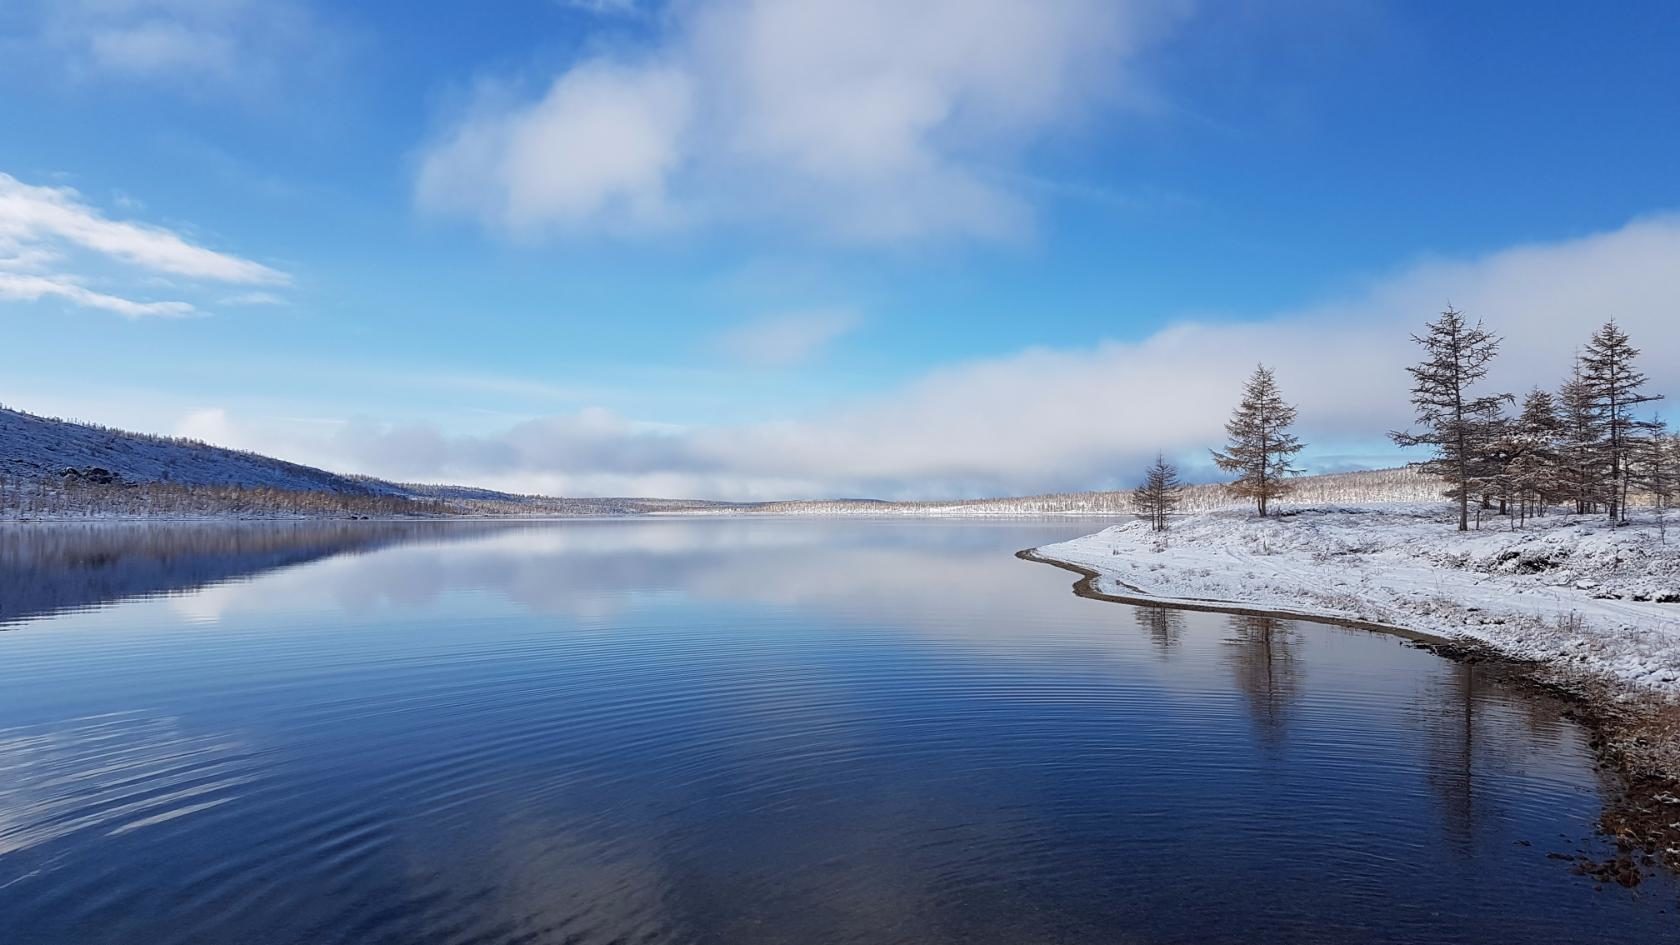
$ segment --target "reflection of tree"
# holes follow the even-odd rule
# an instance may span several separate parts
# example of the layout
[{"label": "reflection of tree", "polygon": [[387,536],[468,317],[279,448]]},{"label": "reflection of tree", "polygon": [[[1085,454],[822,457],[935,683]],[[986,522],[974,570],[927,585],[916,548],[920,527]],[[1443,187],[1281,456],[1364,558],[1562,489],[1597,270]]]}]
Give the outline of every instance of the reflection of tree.
[{"label": "reflection of tree", "polygon": [[1254,720],[1264,739],[1271,742],[1281,741],[1284,734],[1290,705],[1299,695],[1299,678],[1294,651],[1300,640],[1286,622],[1277,618],[1253,615],[1237,615],[1232,618],[1232,637],[1227,641],[1237,684],[1248,700]]},{"label": "reflection of tree", "polygon": [[[1422,693],[1417,707],[1427,742],[1429,783],[1439,796],[1450,841],[1465,854],[1471,852],[1474,827],[1494,814],[1477,794],[1478,776],[1507,772],[1521,764],[1510,752],[1525,745],[1541,751],[1564,736],[1559,704],[1535,694],[1514,694],[1499,685],[1499,668],[1457,661],[1445,669],[1437,682]],[[1528,732],[1532,739],[1483,738],[1490,726],[1495,733],[1520,726]]]},{"label": "reflection of tree", "polygon": [[[1428,784],[1440,804],[1447,842],[1468,860],[1474,853],[1476,836],[1502,833],[1498,826],[1511,815],[1500,804],[1501,793],[1486,788],[1521,775],[1528,764],[1574,750],[1585,733],[1567,719],[1567,705],[1555,697],[1510,684],[1519,669],[1497,662],[1448,662],[1419,693],[1411,711],[1424,738]],[[1618,791],[1606,786],[1604,796],[1613,797]]]},{"label": "reflection of tree", "polygon": [[1427,699],[1432,711],[1426,712],[1429,756],[1429,782],[1439,795],[1449,839],[1464,852],[1468,852],[1475,811],[1475,765],[1478,742],[1476,735],[1481,685],[1475,663],[1454,663]]},{"label": "reflection of tree", "polygon": [[1183,612],[1177,609],[1163,606],[1140,606],[1133,609],[1136,623],[1149,634],[1163,656],[1178,644],[1185,620]]}]

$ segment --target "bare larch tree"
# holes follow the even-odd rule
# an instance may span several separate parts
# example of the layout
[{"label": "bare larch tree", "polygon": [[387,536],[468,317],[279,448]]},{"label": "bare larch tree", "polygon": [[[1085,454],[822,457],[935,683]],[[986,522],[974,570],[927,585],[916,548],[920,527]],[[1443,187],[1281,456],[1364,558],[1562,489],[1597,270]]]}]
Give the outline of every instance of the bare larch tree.
[{"label": "bare larch tree", "polygon": [[1272,500],[1287,494],[1293,488],[1289,478],[1302,472],[1291,464],[1291,458],[1305,447],[1289,430],[1296,417],[1296,408],[1283,401],[1272,371],[1261,364],[1247,382],[1242,399],[1225,426],[1230,439],[1225,452],[1212,451],[1212,458],[1220,469],[1239,474],[1231,486],[1237,495],[1254,499],[1260,516],[1266,516]]},{"label": "bare larch tree", "polygon": [[1149,520],[1153,532],[1165,532],[1168,527],[1168,517],[1179,505],[1182,489],[1177,470],[1173,465],[1166,462],[1162,454],[1158,454],[1155,461],[1146,472],[1144,480],[1133,492],[1133,505],[1136,512]]},{"label": "bare larch tree", "polygon": [[1651,432],[1649,422],[1634,418],[1633,407],[1661,399],[1660,395],[1641,393],[1647,378],[1633,365],[1640,351],[1632,346],[1627,335],[1611,320],[1594,335],[1581,356],[1582,376],[1593,410],[1601,425],[1603,454],[1608,463],[1606,501],[1609,520],[1623,522],[1631,479],[1632,458],[1639,441]]},{"label": "bare larch tree", "polygon": [[1401,447],[1425,446],[1434,449],[1432,458],[1412,465],[1424,472],[1446,480],[1450,485],[1444,494],[1459,504],[1459,531],[1469,530],[1469,500],[1497,473],[1487,467],[1491,442],[1497,431],[1498,406],[1513,399],[1508,395],[1472,395],[1472,387],[1486,375],[1489,363],[1496,355],[1501,341],[1478,322],[1469,326],[1461,313],[1449,306],[1428,328],[1424,336],[1413,335],[1413,340],[1425,350],[1425,360],[1407,370],[1413,376],[1412,401],[1422,432],[1394,432],[1389,435]]}]

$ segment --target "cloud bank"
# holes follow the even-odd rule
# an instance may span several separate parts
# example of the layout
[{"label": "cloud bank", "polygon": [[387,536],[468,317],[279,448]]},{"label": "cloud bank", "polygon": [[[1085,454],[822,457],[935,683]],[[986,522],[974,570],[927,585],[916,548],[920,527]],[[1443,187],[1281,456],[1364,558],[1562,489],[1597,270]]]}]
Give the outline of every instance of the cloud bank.
[{"label": "cloud bank", "polygon": [[[1680,214],[1636,220],[1614,231],[1554,243],[1519,246],[1470,260],[1430,260],[1406,267],[1346,297],[1252,322],[1179,322],[1135,343],[1109,342],[1085,349],[1034,349],[1008,357],[950,365],[900,389],[795,422],[680,428],[636,422],[602,408],[526,422],[489,436],[452,436],[430,427],[353,423],[328,440],[290,441],[287,455],[395,478],[464,482],[555,494],[758,498],[844,496],[921,497],[1023,493],[1129,485],[1157,449],[1201,465],[1256,361],[1274,366],[1286,396],[1300,406],[1300,430],[1321,464],[1338,454],[1380,448],[1385,431],[1409,424],[1407,365],[1418,355],[1408,336],[1449,302],[1507,336],[1490,385],[1518,392],[1533,384],[1554,386],[1568,370],[1574,351],[1604,319],[1616,318],[1642,348],[1654,389],[1680,396]],[[252,435],[237,445],[276,448]]]},{"label": "cloud bank", "polygon": [[1106,106],[1135,104],[1146,96],[1128,66],[1186,13],[1180,0],[720,0],[676,5],[652,47],[585,58],[553,78],[540,95],[520,97],[493,85],[422,152],[416,194],[422,210],[477,218],[492,228],[524,235],[556,230],[644,231],[700,222],[774,221],[840,241],[878,243],[941,237],[1012,238],[1030,226],[1031,215],[1012,170],[1024,150]]}]

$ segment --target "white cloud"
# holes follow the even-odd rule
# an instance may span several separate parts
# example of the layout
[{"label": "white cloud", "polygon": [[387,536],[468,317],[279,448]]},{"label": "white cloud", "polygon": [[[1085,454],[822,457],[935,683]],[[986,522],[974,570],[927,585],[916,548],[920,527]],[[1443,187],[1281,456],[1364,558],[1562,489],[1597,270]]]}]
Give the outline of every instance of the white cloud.
[{"label": "white cloud", "polygon": [[204,248],[165,228],[108,218],[69,188],[29,185],[0,172],[0,298],[28,301],[51,297],[129,317],[180,316],[195,313],[195,306],[185,301],[140,301],[85,287],[86,278],[65,270],[79,262],[95,267],[122,264],[155,276],[182,277],[191,281],[245,285],[284,286],[292,281],[286,273],[241,257]]},{"label": "white cloud", "polygon": [[43,62],[78,80],[111,79],[169,84],[192,95],[233,96],[279,89],[290,79],[322,75],[339,53],[337,41],[304,4],[283,0],[36,0],[22,0],[16,21],[28,30]]},{"label": "white cloud", "polygon": [[177,301],[140,302],[90,290],[66,279],[38,275],[0,272],[0,300],[35,301],[49,297],[61,298],[82,306],[110,311],[128,318],[159,317],[182,317],[194,314],[196,310],[191,304]]},{"label": "white cloud", "polygon": [[663,225],[672,218],[665,188],[681,161],[682,139],[690,119],[690,92],[686,75],[673,69],[623,67],[597,60],[580,66],[557,78],[541,101],[509,110],[485,103],[425,156],[419,174],[418,197],[423,208],[480,215],[487,223],[522,232],[592,224],[641,228]]},{"label": "white cloud", "polygon": [[773,315],[753,321],[726,332],[718,341],[725,354],[748,364],[765,367],[789,367],[809,361],[825,348],[857,327],[860,321],[855,313],[841,310],[820,310]]},{"label": "white cloud", "polygon": [[178,421],[173,431],[173,435],[197,440],[219,446],[232,446],[238,442],[239,434],[231,421],[226,408],[214,407],[193,410]]},{"label": "white cloud", "polygon": [[768,219],[809,227],[826,237],[859,242],[887,242],[945,236],[1009,238],[1030,226],[1030,213],[1009,171],[1026,149],[1102,106],[1140,94],[1126,67],[1185,9],[1181,0],[936,0],[910,4],[882,0],[717,0],[678,6],[660,40],[637,56],[588,60],[565,71],[536,102],[484,101],[451,125],[424,153],[417,194],[422,209],[471,215],[504,229],[527,230],[536,224],[634,229],[654,219]]},{"label": "white cloud", "polygon": [[286,299],[274,293],[263,291],[254,291],[229,296],[221,300],[223,305],[244,306],[272,306],[285,304]]},{"label": "white cloud", "polygon": [[196,246],[169,230],[159,227],[109,219],[81,201],[79,194],[69,188],[28,185],[5,173],[0,173],[0,238],[18,244],[61,240],[140,267],[164,273],[214,281],[245,284],[284,285],[290,281],[288,275],[253,261]]},{"label": "white cloud", "polygon": [[622,16],[635,14],[640,12],[637,0],[559,0],[561,5],[599,16]]},{"label": "white cloud", "polygon": [[1680,320],[1673,309],[1680,290],[1680,214],[1638,220],[1614,231],[1560,242],[1520,246],[1468,260],[1434,260],[1407,266],[1344,298],[1250,322],[1183,322],[1138,341],[1064,350],[1039,349],[946,367],[908,385],[791,422],[684,428],[642,423],[600,409],[524,422],[492,435],[453,435],[426,424],[353,423],[331,434],[241,430],[240,445],[332,467],[408,480],[454,481],[522,491],[580,495],[646,495],[760,498],[851,495],[909,497],[1005,494],[1128,485],[1158,448],[1204,468],[1207,448],[1221,442],[1223,424],[1256,360],[1275,366],[1286,395],[1299,405],[1302,432],[1319,462],[1340,467],[1348,454],[1385,453],[1384,434],[1409,422],[1407,366],[1418,357],[1408,337],[1450,301],[1508,338],[1489,387],[1520,392],[1533,384],[1553,386],[1565,375],[1575,349],[1606,319],[1614,316],[1644,350],[1642,362],[1655,390],[1680,396]]},{"label": "white cloud", "polygon": [[219,77],[230,75],[237,60],[237,51],[229,36],[170,22],[147,22],[125,27],[104,29],[91,33],[87,38],[87,51],[95,63],[114,72],[145,75],[175,72],[205,72]]}]

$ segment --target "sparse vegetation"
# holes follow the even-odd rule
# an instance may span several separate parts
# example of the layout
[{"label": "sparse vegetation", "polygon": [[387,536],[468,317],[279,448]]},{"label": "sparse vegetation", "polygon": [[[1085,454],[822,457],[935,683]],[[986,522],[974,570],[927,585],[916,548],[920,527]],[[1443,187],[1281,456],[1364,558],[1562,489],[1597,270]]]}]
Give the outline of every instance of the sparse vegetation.
[{"label": "sparse vegetation", "polygon": [[1292,465],[1292,458],[1305,447],[1290,430],[1296,418],[1296,408],[1284,401],[1271,370],[1260,364],[1246,383],[1241,401],[1226,425],[1229,441],[1225,451],[1212,451],[1212,459],[1220,469],[1239,474],[1230,487],[1239,495],[1254,500],[1259,516],[1266,517],[1272,501],[1290,493],[1292,486],[1290,479],[1302,471]]},{"label": "sparse vegetation", "polygon": [[1176,467],[1166,462],[1163,454],[1157,454],[1156,460],[1147,471],[1143,483],[1133,491],[1133,505],[1138,514],[1145,516],[1151,524],[1152,530],[1159,533],[1167,530],[1169,517],[1178,506],[1182,489]]}]

